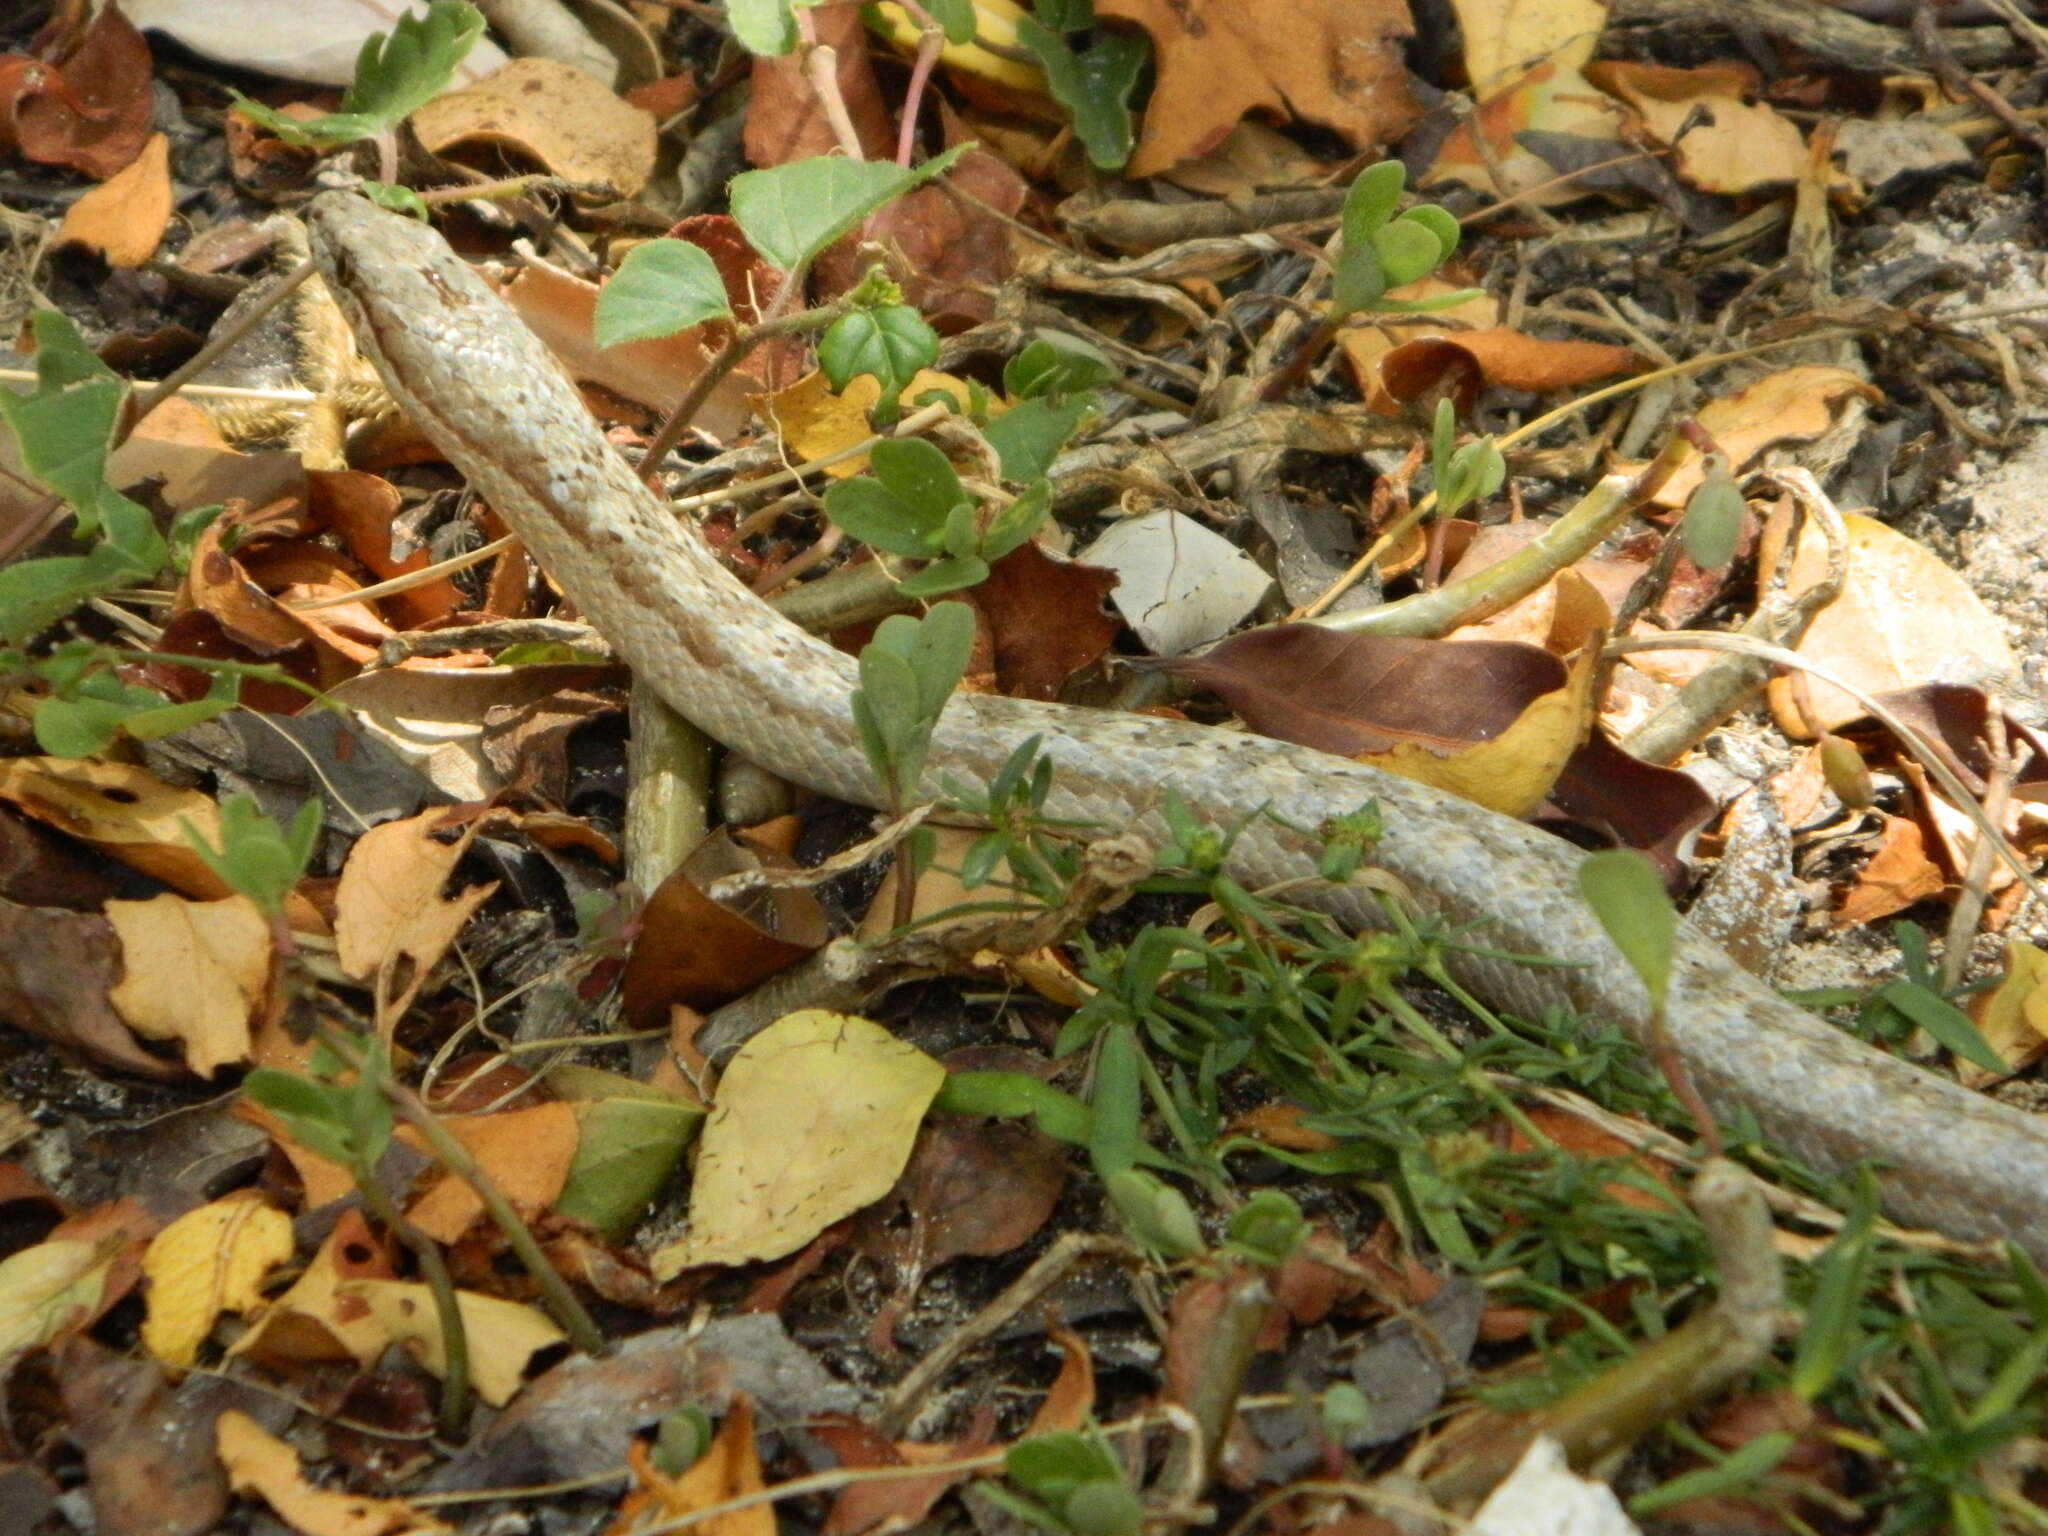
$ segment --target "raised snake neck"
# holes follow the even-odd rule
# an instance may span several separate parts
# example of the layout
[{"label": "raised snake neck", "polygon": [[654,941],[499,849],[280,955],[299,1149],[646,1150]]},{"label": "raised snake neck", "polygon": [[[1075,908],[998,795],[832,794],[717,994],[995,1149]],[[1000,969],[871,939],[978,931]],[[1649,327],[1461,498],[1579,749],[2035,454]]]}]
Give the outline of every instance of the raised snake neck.
[{"label": "raised snake neck", "polygon": [[[427,225],[382,212],[353,194],[329,193],[309,206],[313,250],[331,290],[392,396],[500,514],[553,579],[662,698],[714,738],[814,791],[871,806],[882,803],[851,719],[854,660],[788,623],[734,579],[602,438],[580,396],[548,351]],[[1566,965],[1533,967],[1484,956],[1450,955],[1452,973],[1492,1007],[1534,1018],[1559,1005],[1646,1036],[1647,995],[1576,892],[1577,850],[1547,834],[1422,785],[1299,746],[1192,724],[989,696],[956,695],[934,735],[924,790],[936,794],[940,773],[985,781],[1026,738],[1040,736],[1054,772],[1047,814],[1167,841],[1161,797],[1171,787],[1204,822],[1245,828],[1234,844],[1231,873],[1252,887],[1314,875],[1316,844],[1259,813],[1269,805],[1304,828],[1378,800],[1386,825],[1374,859],[1408,886],[1418,904],[1450,924],[1476,923],[1493,950],[1546,955]],[[1708,1102],[1724,1118],[1747,1108],[1767,1135],[1806,1162],[1832,1171],[1866,1158],[1879,1162],[1885,1209],[1895,1218],[1963,1239],[2006,1237],[2048,1263],[2048,1124],[1866,1046],[1776,995],[1685,924],[1666,1007],[1671,1040]],[[1323,905],[1356,927],[1380,920],[1364,894],[1334,891]]]}]

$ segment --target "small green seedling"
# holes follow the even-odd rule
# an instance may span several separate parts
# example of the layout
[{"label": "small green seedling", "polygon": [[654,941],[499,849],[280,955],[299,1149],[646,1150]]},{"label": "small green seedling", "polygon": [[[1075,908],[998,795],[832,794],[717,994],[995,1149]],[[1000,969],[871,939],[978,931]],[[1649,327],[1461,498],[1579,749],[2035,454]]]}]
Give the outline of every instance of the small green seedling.
[{"label": "small green seedling", "polygon": [[1723,454],[1708,454],[1703,478],[1687,501],[1678,527],[1685,552],[1694,564],[1704,570],[1721,569],[1733,559],[1740,540],[1745,511],[1745,501]]},{"label": "small green seedling", "polygon": [[1073,338],[1051,332],[1027,345],[1005,365],[1004,386],[1011,408],[987,421],[984,434],[998,453],[1004,480],[1027,485],[1044,478],[1059,452],[1100,405],[1097,390],[1116,381],[1116,371],[1097,350]]},{"label": "small green seedling", "polygon": [[1449,398],[1438,399],[1432,432],[1432,462],[1436,491],[1436,517],[1449,520],[1467,506],[1486,500],[1498,492],[1505,480],[1505,462],[1490,434],[1457,447],[1455,410]]},{"label": "small green seedling", "polygon": [[887,426],[900,414],[899,394],[919,372],[937,362],[939,338],[915,307],[902,303],[902,290],[877,267],[846,298],[853,308],[827,328],[818,345],[818,365],[835,391],[843,391],[857,376],[872,375],[879,385],[879,396],[872,416],[877,426]]},{"label": "small green seedling", "polygon": [[316,796],[302,803],[286,828],[263,815],[254,796],[242,794],[229,797],[220,805],[220,848],[213,848],[189,822],[181,818],[180,829],[205,864],[235,891],[247,898],[275,922],[281,919],[286,898],[305,872],[318,841],[324,805]]},{"label": "small green seedling", "polygon": [[1428,299],[1405,300],[1385,298],[1389,290],[1420,280],[1440,268],[1458,249],[1461,233],[1457,220],[1444,209],[1424,202],[1395,214],[1405,186],[1405,167],[1397,160],[1387,160],[1366,168],[1353,180],[1341,212],[1342,241],[1333,276],[1331,319],[1362,312],[1425,313],[1447,309],[1481,295],[1480,290],[1466,289]]},{"label": "small green seedling", "polygon": [[1038,1530],[1066,1536],[1136,1536],[1143,1523],[1143,1503],[1127,1482],[1122,1466],[1100,1432],[1092,1427],[1086,1432],[1058,1432],[1033,1436],[1012,1446],[1004,1457],[1004,1475],[1013,1488],[996,1483],[981,1484],[981,1491],[1002,1509]]},{"label": "small green seedling", "polygon": [[433,0],[424,13],[400,16],[389,34],[374,34],[366,39],[357,57],[353,77],[337,112],[306,120],[289,117],[230,89],[237,109],[291,145],[327,150],[389,134],[402,120],[448,87],[460,62],[483,33],[486,19],[468,0]]},{"label": "small green seedling", "polygon": [[829,488],[823,501],[827,517],[851,535],[881,550],[929,562],[898,585],[906,596],[933,597],[984,581],[993,562],[1025,543],[1050,512],[1050,491],[1042,480],[1008,503],[984,526],[978,526],[977,508],[948,461],[936,447],[918,438],[878,442],[870,453],[873,476],[842,481]]},{"label": "small green seedling", "polygon": [[933,731],[946,702],[964,672],[974,640],[974,612],[963,602],[940,603],[920,619],[898,614],[884,620],[858,660],[860,685],[851,699],[859,743],[893,813],[900,815],[915,802]]}]

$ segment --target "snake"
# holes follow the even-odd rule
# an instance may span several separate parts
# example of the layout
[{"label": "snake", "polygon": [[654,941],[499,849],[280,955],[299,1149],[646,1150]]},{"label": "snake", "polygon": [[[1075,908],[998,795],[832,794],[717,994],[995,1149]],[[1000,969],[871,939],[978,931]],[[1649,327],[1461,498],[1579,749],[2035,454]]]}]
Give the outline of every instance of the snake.
[{"label": "snake", "polygon": [[[424,222],[383,211],[351,192],[321,192],[304,210],[317,269],[393,400],[516,534],[530,555],[647,686],[707,735],[817,794],[880,809],[889,801],[859,744],[852,701],[859,683],[856,659],[784,619],[736,578],[608,442],[568,373],[507,304]],[[920,791],[938,798],[944,778],[988,782],[1030,740],[1052,767],[1044,816],[1169,842],[1168,791],[1200,822],[1234,832],[1227,871],[1250,888],[1314,882],[1322,843],[1316,829],[1376,802],[1382,826],[1371,857],[1427,916],[1485,942],[1450,946],[1445,963],[1457,982],[1495,1010],[1541,1020],[1556,1010],[1615,1026],[1649,1049],[1657,1026],[1649,992],[1579,892],[1580,851],[1562,839],[1424,784],[1313,749],[1209,724],[959,691],[936,718]],[[2003,1239],[2048,1264],[2048,1122],[1869,1045],[1776,993],[1686,920],[1679,921],[1663,1008],[1664,1037],[1717,1118],[1749,1116],[1771,1142],[1823,1173],[1871,1163],[1888,1217],[1968,1243]],[[1385,913],[1369,890],[1334,885],[1317,898],[1329,916],[1359,932],[1385,926]]]}]

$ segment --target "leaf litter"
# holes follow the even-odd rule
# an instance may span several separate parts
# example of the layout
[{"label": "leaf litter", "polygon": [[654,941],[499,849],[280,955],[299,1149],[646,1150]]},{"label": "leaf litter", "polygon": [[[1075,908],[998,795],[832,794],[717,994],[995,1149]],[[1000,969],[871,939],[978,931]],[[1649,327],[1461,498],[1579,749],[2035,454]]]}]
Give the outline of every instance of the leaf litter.
[{"label": "leaf litter", "polygon": [[[827,1469],[788,1518],[838,1532],[1008,1519],[1091,1533],[1249,1513],[1261,1532],[1329,1521],[1316,1476],[1364,1487],[1406,1453],[1424,1494],[1471,1512],[1486,1489],[1560,1513],[1583,1497],[1542,1458],[1469,1452],[1559,1400],[1582,1405],[1699,1317],[1706,1248],[1675,1196],[1687,1122],[1617,1042],[1415,1007],[1389,978],[1433,953],[1334,937],[1282,893],[1238,891],[1190,825],[1159,876],[1105,873],[1108,848],[1036,821],[1032,765],[877,844],[927,869],[768,885],[738,918],[702,888],[741,863],[823,863],[873,828],[735,773],[663,835],[626,774],[625,682],[514,548],[449,566],[503,533],[404,428],[338,432],[384,405],[315,303],[284,373],[235,355],[121,449],[38,440],[33,407],[9,411],[7,516],[18,548],[41,533],[41,478],[118,535],[128,563],[39,568],[86,608],[10,658],[18,746],[0,765],[5,1094],[34,1116],[3,1169],[41,1169],[70,1203],[0,1202],[0,1351],[9,1383],[52,1384],[50,1434],[0,1425],[0,1486],[51,1512],[74,1484],[103,1531],[208,1529],[257,1507],[305,1533],[431,1529],[427,1492],[601,1476],[578,1508],[592,1529],[660,1516],[767,1530],[778,1486]],[[743,578],[851,651],[868,644],[918,558],[976,571],[967,687],[1242,722],[1434,781],[1587,842],[1631,847],[1751,929],[1750,954],[1867,1036],[1984,1084],[2041,1057],[2039,915],[1981,849],[1986,816],[2027,859],[2040,853],[2038,707],[2018,685],[2041,651],[2038,522],[2003,470],[2036,452],[2038,94],[2021,31],[1944,19],[1924,33],[1846,17],[1789,41],[1762,12],[1737,36],[1659,2],[1650,33],[1564,0],[1457,7],[1457,32],[1425,37],[1399,4],[1245,18],[1225,5],[949,3],[929,13],[733,0],[731,33],[793,47],[751,56],[707,10],[641,15],[490,72],[401,45],[344,68],[302,63],[290,31],[225,39],[160,6],[162,34],[273,82],[243,107],[109,9],[63,8],[0,39],[0,139],[24,170],[24,223],[58,239],[39,284],[116,357],[189,346],[157,321],[206,324],[247,272],[156,287],[195,178],[247,220],[301,195],[335,113],[370,129],[364,156],[417,190],[531,171],[573,200],[514,205],[537,251],[502,286],[629,447],[696,402],[666,481]],[[2027,1266],[1874,1227],[1856,1189],[1775,1158],[1767,1171],[1807,1337],[1641,1436],[1615,1480],[1636,1517],[1738,1518],[1756,1529],[1960,1529],[2039,1498],[2000,1463],[2037,1430],[2039,1282]],[[169,1116],[252,1064],[399,1114],[395,1134],[238,1104],[269,1152],[217,1189],[150,1164]],[[818,519],[826,484],[864,485],[877,438],[909,419],[952,467],[909,555]],[[1848,697],[1797,669],[1724,696],[1709,630],[1747,626],[1888,702],[1985,806],[1961,806]],[[1498,602],[1487,592],[1610,472],[1668,472],[1631,523]],[[795,328],[734,359],[735,330],[810,302],[892,321],[891,379],[807,371],[846,354]],[[604,348],[606,276],[667,239],[715,279],[694,316],[639,295],[646,337]],[[307,859],[242,892],[228,792],[254,793],[279,824],[322,801]],[[1703,487],[1790,462],[1821,474],[1841,515],[1738,489],[1723,560],[1694,539]],[[1383,634],[1272,624],[1360,563],[1363,600],[1477,594],[1464,614],[1411,603]],[[1396,157],[1444,209],[1331,243],[1360,165]],[[611,1311],[617,1354],[589,1358],[527,1246]],[[499,1419],[420,1440],[464,1371]],[[1458,501],[1453,454],[1488,439],[1506,478]],[[388,1085],[330,1049],[354,1025],[392,1045]],[[1329,870],[1371,864],[1366,820],[1323,829]],[[461,250],[504,257],[503,222],[446,213]],[[1687,650],[1598,655],[1613,633],[1686,631]],[[59,396],[94,367],[37,327]],[[142,573],[130,506],[154,522],[171,566]],[[87,1410],[116,1385],[132,1408],[112,1425]],[[724,853],[674,873],[713,822]],[[190,115],[152,138],[152,96]]]}]

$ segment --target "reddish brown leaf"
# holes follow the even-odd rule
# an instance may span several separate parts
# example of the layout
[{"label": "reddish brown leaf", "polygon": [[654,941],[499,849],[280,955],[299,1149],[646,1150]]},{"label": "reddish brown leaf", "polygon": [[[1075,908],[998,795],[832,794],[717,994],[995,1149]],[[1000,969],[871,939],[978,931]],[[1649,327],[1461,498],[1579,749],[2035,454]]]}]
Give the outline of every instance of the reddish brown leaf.
[{"label": "reddish brown leaf", "polygon": [[[842,152],[824,107],[805,73],[804,50],[800,48],[785,57],[756,56],[743,143],[748,161],[756,167],[776,166],[795,160]],[[817,43],[831,47],[836,55],[835,78],[865,159],[887,159],[894,155],[893,119],[874,74],[860,5],[849,0],[835,0],[809,8]]]},{"label": "reddish brown leaf", "polygon": [[89,1339],[74,1336],[57,1347],[52,1356],[71,1436],[83,1451],[95,1525],[105,1536],[198,1536],[213,1529],[227,1508],[227,1479],[213,1452],[214,1422],[238,1395],[233,1385],[208,1377],[190,1377],[184,1390],[173,1391],[164,1371],[155,1361],[123,1358]]},{"label": "reddish brown leaf", "polygon": [[1874,853],[1836,904],[1831,919],[1839,928],[1864,924],[1894,914],[1940,893],[1947,881],[1940,867],[1929,857],[1925,833],[1912,818],[1885,815],[1881,817],[1880,841]]},{"label": "reddish brown leaf", "polygon": [[982,615],[993,646],[996,679],[1001,691],[1015,697],[1052,700],[1069,677],[1101,660],[1116,637],[1120,623],[1105,609],[1104,600],[1118,579],[1113,571],[1048,555],[1034,543],[1027,543],[995,563],[988,579],[965,594]]},{"label": "reddish brown leaf", "polygon": [[1590,832],[1612,845],[1635,848],[1649,855],[1674,890],[1681,889],[1688,875],[1686,862],[1693,838],[1717,809],[1712,796],[1688,773],[1644,762],[1624,752],[1597,729],[1571,758],[1551,790],[1549,810],[1535,818],[1539,825],[1553,825],[1560,820]]},{"label": "reddish brown leaf", "polygon": [[1282,122],[1307,121],[1333,130],[1355,149],[1373,148],[1400,137],[1420,114],[1404,73],[1399,44],[1414,28],[1403,0],[1309,0],[1285,6],[1246,5],[1237,0],[1098,0],[1097,18],[1132,22],[1144,28],[1152,40],[1156,83],[1144,112],[1142,133],[1126,172],[1133,177],[1150,176],[1215,149],[1247,113],[1258,111]]},{"label": "reddish brown leaf", "polygon": [[1460,367],[1459,358],[1467,359],[1482,381],[1505,388],[1543,393],[1576,387],[1644,366],[1643,360],[1629,348],[1600,343],[1531,337],[1506,326],[1418,338],[1393,348],[1379,360],[1379,380],[1393,400],[1402,404],[1437,392],[1447,376]]},{"label": "reddish brown leaf", "polygon": [[736,843],[722,830],[706,838],[648,900],[622,982],[626,1013],[636,1029],[664,1026],[672,1002],[705,1009],[725,1002],[803,958],[829,938],[823,912],[806,891],[756,892],[738,910],[720,906],[703,896],[703,887],[722,876],[762,867],[765,861]]},{"label": "reddish brown leaf", "polygon": [[67,40],[39,41],[39,55],[11,54],[0,58],[0,148],[16,149],[29,160],[70,168],[100,181],[112,176],[136,158],[149,134],[153,66],[147,43],[113,3],[105,7],[72,47]]}]

